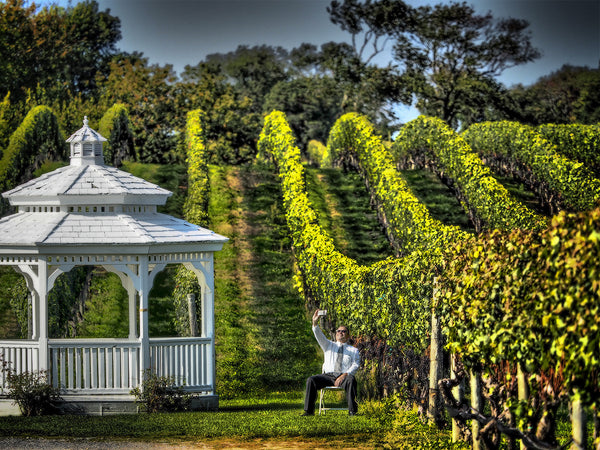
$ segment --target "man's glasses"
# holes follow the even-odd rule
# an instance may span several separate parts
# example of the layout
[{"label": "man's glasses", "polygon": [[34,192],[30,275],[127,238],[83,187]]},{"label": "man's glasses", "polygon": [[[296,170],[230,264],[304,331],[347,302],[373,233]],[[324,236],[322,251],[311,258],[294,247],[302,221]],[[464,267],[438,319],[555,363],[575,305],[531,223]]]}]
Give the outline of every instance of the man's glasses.
[{"label": "man's glasses", "polygon": [[336,330],[337,333],[348,333],[348,330],[340,329],[341,330]]}]

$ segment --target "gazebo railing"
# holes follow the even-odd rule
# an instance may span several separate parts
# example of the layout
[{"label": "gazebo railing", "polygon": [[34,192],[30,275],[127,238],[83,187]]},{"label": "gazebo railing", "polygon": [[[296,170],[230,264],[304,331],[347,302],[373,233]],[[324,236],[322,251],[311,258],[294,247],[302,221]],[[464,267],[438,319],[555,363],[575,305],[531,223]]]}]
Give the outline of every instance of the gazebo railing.
[{"label": "gazebo railing", "polygon": [[[26,372],[34,372],[39,370],[39,346],[38,341],[28,340],[2,340],[0,343],[0,361],[6,363],[8,368],[14,370],[18,373]],[[0,366],[0,395],[3,394],[7,386],[5,374]]]},{"label": "gazebo railing", "polygon": [[187,338],[178,337],[176,338],[150,338],[150,355],[152,371],[159,376],[172,376],[177,385],[184,386],[187,392],[214,392],[213,370],[214,364],[212,350],[212,338],[191,337]]},{"label": "gazebo railing", "polygon": [[[139,340],[119,339],[49,339],[48,344],[48,377],[53,386],[61,388],[63,394],[129,394],[130,390],[140,384],[142,374],[140,363],[141,344]],[[183,386],[186,391],[214,393],[214,363],[212,339],[199,337],[175,337],[171,338],[151,338],[149,342],[150,364],[152,372],[159,376],[172,377],[176,385]],[[39,342],[30,340],[0,340],[0,356],[17,372],[33,372],[39,370]],[[5,392],[6,382],[4,375],[0,370],[0,396]]]},{"label": "gazebo railing", "polygon": [[51,339],[49,343],[49,356],[51,380],[53,385],[60,388],[66,393],[87,393],[91,394],[108,393],[114,394],[127,393],[139,384],[139,362],[140,342],[124,339]]}]

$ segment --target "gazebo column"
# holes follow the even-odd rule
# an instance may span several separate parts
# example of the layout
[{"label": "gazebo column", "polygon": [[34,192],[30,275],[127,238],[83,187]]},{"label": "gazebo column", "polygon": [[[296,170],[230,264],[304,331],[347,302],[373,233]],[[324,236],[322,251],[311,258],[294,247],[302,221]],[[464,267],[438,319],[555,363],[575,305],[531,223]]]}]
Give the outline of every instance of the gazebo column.
[{"label": "gazebo column", "polygon": [[43,371],[48,370],[48,297],[48,266],[45,258],[40,257],[38,260],[38,264],[37,291],[39,311],[38,319],[39,329],[38,339],[39,347],[39,363],[38,370]]},{"label": "gazebo column", "polygon": [[149,266],[147,257],[141,257],[139,267],[138,280],[139,284],[138,288],[139,302],[139,338],[141,347],[140,358],[140,369],[141,373],[140,379],[144,380],[144,371],[150,369],[149,331],[148,314],[148,301],[150,286],[149,287],[148,272]]},{"label": "gazebo column", "polygon": [[204,261],[185,264],[187,268],[191,270],[196,274],[201,290],[201,337],[210,338],[209,360],[205,362],[207,371],[210,377],[209,383],[212,387],[212,393],[214,394],[216,375],[216,356],[215,347],[214,298],[214,281],[213,254],[209,253],[209,259]]}]

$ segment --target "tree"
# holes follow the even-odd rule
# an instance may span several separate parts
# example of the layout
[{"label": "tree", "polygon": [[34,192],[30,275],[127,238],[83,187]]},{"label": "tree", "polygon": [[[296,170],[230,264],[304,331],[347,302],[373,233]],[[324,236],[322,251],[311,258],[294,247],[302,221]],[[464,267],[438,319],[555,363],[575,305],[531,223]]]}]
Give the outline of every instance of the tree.
[{"label": "tree", "polygon": [[226,54],[212,54],[207,56],[206,63],[218,67],[221,71],[235,87],[238,93],[251,99],[254,112],[260,113],[262,109],[262,103],[264,98],[275,84],[288,78],[286,71],[288,64],[288,54],[286,50],[280,47],[272,47],[264,45],[251,47],[240,45],[235,52],[230,52]]},{"label": "tree", "polygon": [[129,117],[127,109],[125,105],[117,103],[110,108],[104,115],[100,122],[99,133],[108,140],[107,144],[104,148],[104,154],[105,162],[115,167],[120,167],[123,160],[135,160],[134,137],[131,129]]},{"label": "tree", "polygon": [[100,104],[107,110],[116,103],[122,103],[127,106],[134,136],[134,142],[137,153],[137,160],[144,163],[167,163],[178,159],[177,149],[177,130],[174,124],[176,116],[181,113],[175,109],[173,86],[177,79],[171,65],[148,65],[148,59],[137,53],[132,54],[122,54],[114,58],[110,64],[110,74],[100,82],[101,94]]},{"label": "tree", "polygon": [[400,0],[379,0],[360,3],[356,0],[345,0],[343,4],[333,0],[330,9],[331,20],[354,35],[362,34],[373,43],[374,51],[381,52],[381,41],[385,35],[392,40],[394,58],[399,64],[400,76],[416,96],[418,109],[425,114],[438,116],[456,128],[461,118],[470,116],[483,99],[497,94],[495,78],[507,69],[536,59],[541,55],[531,44],[527,21],[512,18],[495,20],[489,11],[486,15],[476,14],[474,8],[463,2],[413,8]]},{"label": "tree", "polygon": [[[234,84],[230,83],[226,74],[222,72],[219,65],[203,62],[194,67],[186,66],[182,75],[182,81],[176,85],[176,100],[177,110],[187,112],[198,108],[205,112],[204,121],[206,143],[210,163],[238,164],[252,161],[256,153],[256,140],[262,124],[262,119],[251,98],[241,93]],[[185,126],[185,114],[181,114],[178,129],[183,130]],[[263,98],[258,99],[260,108],[262,106]]]},{"label": "tree", "polygon": [[517,107],[517,113],[516,120],[535,125],[546,123],[577,123],[592,124],[600,122],[600,68],[594,69],[564,65],[561,69],[546,76],[542,77],[529,87],[518,85],[512,88],[509,93],[511,99]]},{"label": "tree", "polygon": [[100,74],[106,74],[111,57],[116,53],[116,42],[121,38],[119,18],[110,15],[109,10],[101,12],[96,1],[86,1],[64,8],[54,5],[45,7],[39,10],[34,3],[26,7],[23,0],[10,0],[0,4],[0,94],[3,98],[7,92],[11,92],[13,103],[26,99],[28,90],[35,90],[38,86],[50,92],[53,97],[60,98],[64,101],[74,94],[80,93],[88,97],[93,96],[96,91],[96,77]]},{"label": "tree", "polygon": [[341,113],[342,94],[336,81],[330,77],[314,75],[309,77],[300,77],[287,82],[281,82],[274,86],[265,98],[264,109],[265,113],[269,113],[275,109],[285,112],[286,116],[293,131],[302,147],[306,146],[311,139],[315,139],[325,143],[329,132],[336,119],[340,117]]}]

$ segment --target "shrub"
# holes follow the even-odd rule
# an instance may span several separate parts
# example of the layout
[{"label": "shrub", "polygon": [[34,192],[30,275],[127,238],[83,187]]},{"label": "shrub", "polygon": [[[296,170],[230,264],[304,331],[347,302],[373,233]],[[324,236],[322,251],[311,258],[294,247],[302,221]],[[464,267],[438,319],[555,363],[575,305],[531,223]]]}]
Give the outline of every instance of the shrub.
[{"label": "shrub", "polygon": [[60,400],[60,390],[52,386],[47,380],[47,371],[24,372],[18,373],[13,369],[9,367],[9,363],[2,361],[2,369],[8,389],[5,391],[8,398],[14,399],[14,404],[17,404],[23,416],[37,416],[54,413],[57,411],[55,403]]},{"label": "shrub", "polygon": [[141,404],[143,409],[148,413],[165,412],[171,412],[188,410],[192,395],[186,394],[181,386],[175,386],[175,377],[160,376],[147,369],[141,387],[136,387],[129,392],[136,397],[136,402]]}]

